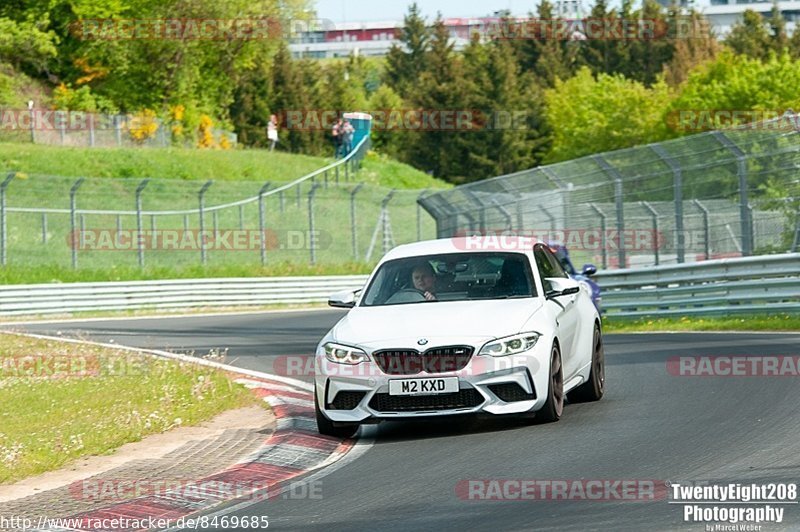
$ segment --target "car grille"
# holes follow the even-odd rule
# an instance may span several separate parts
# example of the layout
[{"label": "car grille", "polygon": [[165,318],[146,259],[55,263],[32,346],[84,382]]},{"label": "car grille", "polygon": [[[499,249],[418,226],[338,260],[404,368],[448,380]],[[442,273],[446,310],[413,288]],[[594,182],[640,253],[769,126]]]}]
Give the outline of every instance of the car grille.
[{"label": "car grille", "polygon": [[437,411],[470,408],[480,405],[484,400],[483,396],[474,388],[466,388],[454,393],[429,395],[409,396],[392,396],[387,393],[378,393],[374,395],[369,404],[372,409],[379,412]]},{"label": "car grille", "polygon": [[488,386],[491,392],[504,402],[512,402],[530,400],[536,400],[536,394],[527,392],[517,383],[511,382],[513,383],[494,384]]},{"label": "car grille", "polygon": [[328,405],[328,409],[333,410],[352,410],[357,407],[366,394],[366,392],[360,391],[341,391],[336,394],[333,401]]},{"label": "car grille", "polygon": [[448,346],[432,348],[422,353],[415,350],[384,350],[373,353],[373,358],[384,373],[392,375],[413,375],[424,371],[428,373],[441,373],[462,370],[469,363],[474,349],[470,346]]}]

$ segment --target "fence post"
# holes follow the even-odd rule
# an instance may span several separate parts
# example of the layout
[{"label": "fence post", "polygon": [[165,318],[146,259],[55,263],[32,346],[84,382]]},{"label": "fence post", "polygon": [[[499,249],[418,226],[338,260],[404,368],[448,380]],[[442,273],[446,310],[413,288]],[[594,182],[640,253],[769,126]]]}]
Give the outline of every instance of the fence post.
[{"label": "fence post", "polygon": [[601,230],[601,243],[602,265],[603,269],[607,269],[607,232],[606,216],[604,212],[594,203],[590,203],[589,205],[595,212],[600,218]]},{"label": "fence post", "polygon": [[655,152],[670,168],[673,174],[673,198],[675,213],[675,242],[677,257],[677,263],[685,263],[685,242],[682,185],[682,169],[666,151],[661,145],[655,144],[650,146]]},{"label": "fence post", "polygon": [[47,243],[47,214],[46,212],[42,212],[42,243],[45,244]]},{"label": "fence post", "polygon": [[76,269],[78,265],[78,257],[77,252],[81,239],[80,237],[76,239],[76,197],[78,189],[82,184],[85,178],[79,178],[72,186],[70,190],[70,221],[72,240],[71,245],[72,243],[71,257],[73,269]]},{"label": "fence post", "polygon": [[703,219],[704,235],[704,252],[705,258],[707,261],[710,257],[710,238],[709,215],[709,211],[698,199],[694,199],[693,202],[697,208],[701,211]]},{"label": "fence post", "polygon": [[[554,215],[547,210],[544,206],[539,206],[540,209],[545,215],[548,219],[550,226],[550,234],[549,238],[553,239],[556,229],[556,219]],[[566,245],[566,242],[562,243]]]},{"label": "fence post", "polygon": [[424,196],[428,191],[428,189],[425,189],[419,193],[417,197],[416,206],[416,225],[417,241],[421,241],[421,206],[419,202]]},{"label": "fence post", "polygon": [[183,218],[184,232],[185,230],[185,232],[189,230],[189,215],[187,214],[185,214]]},{"label": "fence post", "polygon": [[713,134],[716,140],[731,152],[737,158],[737,173],[739,185],[740,206],[739,204],[742,248],[742,254],[749,257],[753,252],[753,228],[751,215],[749,206],[747,182],[747,161],[746,154],[720,131],[715,131]]},{"label": "fence post", "polygon": [[505,230],[509,231],[513,231],[513,219],[511,213],[494,198],[491,201],[495,207],[501,214],[505,220]]},{"label": "fence post", "polygon": [[323,172],[324,184],[324,186],[327,190],[328,186],[328,174],[327,170]]},{"label": "fence post", "polygon": [[479,225],[479,230],[482,235],[486,235],[487,231],[486,222],[486,209],[485,205],[482,200],[473,191],[469,190],[464,191],[466,197],[479,209],[478,215]]},{"label": "fence post", "polygon": [[382,221],[382,227],[381,227],[383,239],[382,240],[382,249],[384,256],[389,250],[389,234],[388,236],[389,228],[388,205],[397,190],[392,189],[382,201],[381,205]]},{"label": "fence post", "polygon": [[0,264],[4,267],[7,263],[7,232],[6,197],[6,189],[15,176],[15,172],[9,172],[0,186]]},{"label": "fence post", "polygon": [[[142,206],[142,201],[141,196],[144,189],[149,182],[149,179],[143,179],[137,187],[135,194],[136,210],[137,238],[137,245],[138,263],[140,268],[144,268],[144,242],[143,235]],[[121,230],[121,221],[118,215],[118,231]]]},{"label": "fence post", "polygon": [[655,264],[657,267],[660,263],[659,250],[659,230],[658,213],[652,206],[649,202],[645,201],[641,201],[640,204],[650,213],[652,226],[655,260]]},{"label": "fence post", "polygon": [[260,251],[261,263],[263,267],[266,263],[267,256],[266,253],[265,217],[264,195],[271,185],[271,182],[266,182],[261,188],[258,194],[259,214],[259,229]]},{"label": "fence post", "polygon": [[90,113],[88,117],[89,127],[89,143],[90,147],[95,147],[95,139],[94,118],[94,114]]},{"label": "fence post", "polygon": [[151,228],[151,232],[153,232],[154,233],[157,229],[156,217],[155,215],[151,215],[151,225],[150,223]]},{"label": "fence post", "polygon": [[626,268],[626,251],[623,243],[624,227],[625,229],[624,218],[623,187],[623,181],[622,176],[615,167],[614,167],[600,155],[593,156],[593,158],[605,172],[613,177],[614,183],[614,191],[616,210],[616,226],[618,237],[620,240],[618,248],[618,256],[619,268]]},{"label": "fence post", "polygon": [[204,196],[209,187],[213,184],[213,180],[208,180],[201,188],[198,192],[199,208],[199,233],[198,237],[200,245],[201,257],[201,264],[206,264],[207,256],[205,244],[204,223]]},{"label": "fence post", "polygon": [[217,238],[219,229],[218,222],[218,212],[219,211],[216,210],[212,211],[212,216],[213,234],[215,239]]},{"label": "fence post", "polygon": [[363,182],[357,185],[350,193],[350,207],[351,229],[351,235],[353,256],[354,260],[358,260],[357,236],[356,219],[355,196],[363,186]]},{"label": "fence post", "polygon": [[122,145],[121,132],[121,124],[120,115],[114,115],[114,122],[116,142],[118,147]]},{"label": "fence post", "polygon": [[795,233],[792,246],[791,248],[791,252],[797,252],[800,245],[800,209],[797,210],[796,217],[796,224]]},{"label": "fence post", "polygon": [[314,183],[308,193],[308,209],[309,231],[310,262],[311,266],[316,264],[316,247],[315,224],[313,206],[313,202],[316,190],[321,185],[317,183]]}]

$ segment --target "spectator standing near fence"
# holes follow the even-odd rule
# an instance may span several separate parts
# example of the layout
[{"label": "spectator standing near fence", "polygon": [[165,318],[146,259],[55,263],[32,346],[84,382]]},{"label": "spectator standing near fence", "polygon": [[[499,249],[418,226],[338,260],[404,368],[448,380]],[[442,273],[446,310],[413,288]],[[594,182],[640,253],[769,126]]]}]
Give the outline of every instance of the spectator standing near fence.
[{"label": "spectator standing near fence", "polygon": [[275,114],[270,115],[270,120],[267,127],[267,135],[269,142],[269,150],[273,151],[279,139],[278,134],[278,129],[277,118]]},{"label": "spectator standing near fence", "polygon": [[355,129],[349,121],[345,119],[343,125],[343,130],[344,154],[347,155],[352,151],[354,134]]},{"label": "spectator standing near fence", "polygon": [[338,118],[332,129],[332,138],[334,146],[334,157],[338,159],[342,150],[343,144],[343,137],[344,135],[342,119]]}]

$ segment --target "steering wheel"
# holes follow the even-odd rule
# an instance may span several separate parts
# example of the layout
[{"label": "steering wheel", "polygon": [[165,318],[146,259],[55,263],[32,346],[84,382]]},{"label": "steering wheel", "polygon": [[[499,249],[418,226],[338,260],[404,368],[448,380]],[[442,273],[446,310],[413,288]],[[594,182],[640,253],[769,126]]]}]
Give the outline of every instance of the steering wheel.
[{"label": "steering wheel", "polygon": [[389,304],[394,303],[406,303],[427,301],[423,292],[415,288],[404,288],[399,290],[385,302]]}]

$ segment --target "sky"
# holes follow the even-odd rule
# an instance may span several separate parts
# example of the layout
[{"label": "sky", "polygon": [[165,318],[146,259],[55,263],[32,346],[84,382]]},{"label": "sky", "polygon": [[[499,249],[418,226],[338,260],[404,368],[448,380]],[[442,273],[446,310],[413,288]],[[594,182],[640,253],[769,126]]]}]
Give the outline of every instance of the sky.
[{"label": "sky", "polygon": [[[318,17],[336,22],[359,22],[401,20],[412,2],[411,0],[316,0],[316,8]],[[445,18],[491,16],[497,10],[509,9],[513,15],[525,15],[530,11],[534,11],[538,0],[497,0],[488,2],[484,0],[417,0],[424,15],[431,19],[435,18],[437,11],[440,11]]]}]

